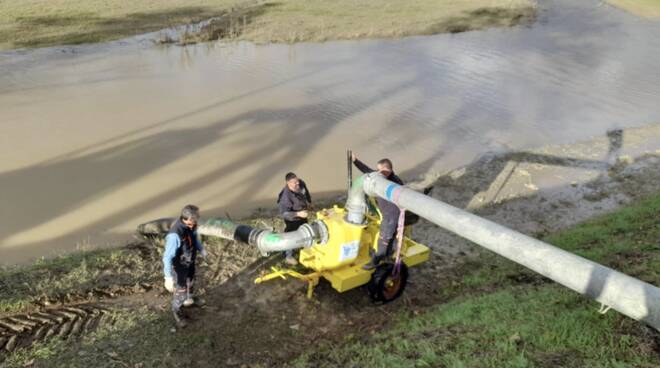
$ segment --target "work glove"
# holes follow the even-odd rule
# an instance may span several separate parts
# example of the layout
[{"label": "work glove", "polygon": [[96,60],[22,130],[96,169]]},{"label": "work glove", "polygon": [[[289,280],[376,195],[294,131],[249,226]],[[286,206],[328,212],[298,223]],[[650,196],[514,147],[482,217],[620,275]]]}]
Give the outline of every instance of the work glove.
[{"label": "work glove", "polygon": [[172,293],[175,291],[174,280],[173,282],[173,277],[165,277],[164,284],[165,289]]},{"label": "work glove", "polygon": [[206,250],[204,249],[200,252],[200,256],[205,259],[208,257],[208,254]]}]

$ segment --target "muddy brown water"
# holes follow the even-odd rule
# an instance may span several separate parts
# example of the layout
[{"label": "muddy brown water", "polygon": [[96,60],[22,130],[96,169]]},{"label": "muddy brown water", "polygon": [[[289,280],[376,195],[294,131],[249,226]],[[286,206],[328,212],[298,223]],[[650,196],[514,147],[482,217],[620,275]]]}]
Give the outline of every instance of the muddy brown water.
[{"label": "muddy brown water", "polygon": [[433,171],[446,171],[466,164],[485,153],[515,151],[590,139],[616,128],[638,127],[660,121],[660,73],[656,70],[660,54],[660,23],[643,20],[596,1],[540,1],[539,18],[533,26],[401,39],[257,46],[247,43],[217,43],[188,46],[154,46],[149,35],[106,44],[3,52],[0,56],[0,263],[13,264],[71,249],[123,244],[138,223],[174,214],[186,203],[199,203],[205,216],[243,216],[258,207],[273,207],[287,170],[299,173],[317,196],[337,193],[345,189],[345,148],[352,148],[368,163],[387,155],[406,177]]}]

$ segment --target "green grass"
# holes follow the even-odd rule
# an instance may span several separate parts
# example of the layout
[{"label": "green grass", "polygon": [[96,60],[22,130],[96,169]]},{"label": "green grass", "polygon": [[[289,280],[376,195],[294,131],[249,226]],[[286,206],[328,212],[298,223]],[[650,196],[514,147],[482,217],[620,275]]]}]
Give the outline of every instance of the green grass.
[{"label": "green grass", "polygon": [[[598,304],[500,257],[484,253],[481,257],[462,266],[463,281],[447,287],[446,293],[453,298],[449,303],[435,307],[420,316],[402,318],[395,328],[369,337],[355,337],[341,344],[326,344],[290,363],[296,367],[325,366],[368,367],[558,367],[657,367],[660,363],[660,355],[654,349],[649,330],[637,322],[613,311],[603,315],[597,313]],[[548,242],[654,284],[660,283],[660,194],[643,202],[546,238]]]},{"label": "green grass", "polygon": [[628,11],[634,14],[645,17],[655,19],[660,19],[660,0],[608,0],[608,2],[612,4]]},{"label": "green grass", "polygon": [[72,294],[83,295],[95,288],[113,285],[133,285],[138,282],[155,281],[157,264],[151,260],[145,259],[139,251],[124,248],[80,252],[52,259],[38,261],[32,265],[25,267],[6,267],[0,268],[0,288],[3,292],[3,296],[0,302],[0,313],[9,313],[19,311],[40,300],[51,299],[59,300]]},{"label": "green grass", "polygon": [[[162,261],[163,243],[161,239],[151,241],[139,242],[118,248],[78,251],[50,259],[41,259],[30,265],[12,266],[0,266],[0,289],[2,293],[0,300],[0,315],[18,312],[47,300],[64,301],[68,298],[78,299],[97,289],[129,288],[137,284],[144,283],[160,286],[162,282]],[[230,246],[226,240],[209,238],[203,240],[209,255],[205,263],[214,265],[221,260],[223,250]],[[275,228],[283,228],[283,220],[277,219],[256,217],[242,220],[242,222],[256,227]],[[259,252],[255,249],[245,247],[243,255],[246,263]]]},{"label": "green grass", "polygon": [[[216,339],[226,338],[222,336],[211,336],[188,329],[181,331],[173,332],[171,314],[158,312],[147,306],[116,311],[111,313],[113,323],[104,323],[95,331],[74,340],[51,339],[45,342],[36,343],[29,349],[20,349],[9,356],[3,363],[0,359],[0,367],[7,368],[40,367],[57,368],[90,367],[100,368],[111,367],[123,368],[178,367],[222,367],[226,364],[218,350]],[[252,363],[249,367],[259,367]]]},{"label": "green grass", "polygon": [[371,37],[397,37],[409,35],[464,31],[496,26],[511,26],[534,17],[535,9],[532,0],[410,0],[405,2],[392,0],[280,0],[262,1],[240,0],[179,0],[141,1],[119,0],[5,0],[0,2],[0,49],[100,42],[162,29],[176,25],[187,24],[215,17],[225,16],[218,24],[223,29],[211,31],[218,37],[227,37],[258,42],[282,42],[317,41]]},{"label": "green grass", "polygon": [[634,336],[617,333],[618,318],[613,312],[603,316],[597,313],[593,304],[558,286],[553,285],[536,289],[514,287],[477,297],[461,298],[436,308],[420,317],[404,321],[392,330],[377,335],[365,341],[350,341],[338,349],[331,347],[308,355],[293,366],[315,366],[320,362],[328,362],[320,366],[385,367],[389,366],[410,367],[508,367],[559,366],[574,367],[585,366],[596,367],[637,366],[655,366],[651,356],[640,353],[636,347],[639,343]]},{"label": "green grass", "polygon": [[178,351],[199,342],[195,339],[189,339],[182,343],[175,333],[170,333],[171,321],[162,314],[144,307],[137,310],[127,311],[117,311],[112,314],[113,324],[104,323],[95,331],[86,335],[80,340],[75,342],[75,348],[71,348],[71,342],[60,339],[51,339],[46,342],[36,343],[31,349],[22,349],[11,355],[3,364],[7,367],[24,367],[36,361],[36,366],[53,367],[126,367],[127,362],[131,362],[130,367],[139,366],[144,367],[175,366],[175,357]]},{"label": "green grass", "polygon": [[[5,358],[0,352],[0,367],[145,367],[182,366],[181,356],[188,357],[191,351],[199,352],[214,348],[214,342],[208,335],[190,330],[182,340],[181,332],[172,333],[172,315],[147,306],[137,307],[112,307],[113,324],[103,323],[99,329],[76,340],[50,339],[27,348],[21,348]],[[162,239],[122,248],[76,252],[53,259],[40,260],[29,266],[6,267],[0,270],[0,289],[3,293],[0,303],[0,316],[33,309],[35,301],[42,300],[46,297],[52,300],[66,299],[66,295],[84,295],[90,290],[101,287],[131,286],[136,283],[151,283],[157,287],[162,286]],[[205,248],[209,255],[198,267],[197,272],[204,273],[202,287],[212,287],[227,280],[226,272],[242,267],[257,258],[258,250],[221,239],[204,239]],[[240,221],[253,226],[282,228],[283,222],[279,219],[257,217]],[[218,279],[209,279],[220,263],[224,276]],[[163,299],[164,305],[169,305],[169,297]],[[215,363],[202,366],[217,366]]]}]

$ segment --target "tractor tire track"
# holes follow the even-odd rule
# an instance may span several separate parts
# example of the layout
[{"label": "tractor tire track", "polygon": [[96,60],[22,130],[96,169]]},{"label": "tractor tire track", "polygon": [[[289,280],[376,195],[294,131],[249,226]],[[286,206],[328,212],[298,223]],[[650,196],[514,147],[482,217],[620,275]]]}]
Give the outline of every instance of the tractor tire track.
[{"label": "tractor tire track", "polygon": [[2,355],[6,355],[19,348],[28,347],[37,342],[45,341],[51,338],[71,339],[94,330],[103,324],[114,322],[111,311],[101,304],[91,303],[51,308],[46,308],[41,310],[9,316],[0,319],[0,360],[2,360]]}]

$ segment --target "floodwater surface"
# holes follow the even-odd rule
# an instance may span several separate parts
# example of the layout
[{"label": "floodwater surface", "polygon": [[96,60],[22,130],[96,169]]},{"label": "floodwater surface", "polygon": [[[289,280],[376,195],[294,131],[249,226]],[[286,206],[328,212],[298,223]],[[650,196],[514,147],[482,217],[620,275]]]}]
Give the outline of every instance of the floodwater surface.
[{"label": "floodwater surface", "polygon": [[341,191],[346,187],[345,150],[350,147],[369,164],[385,156],[393,160],[397,171],[410,175],[456,168],[487,152],[518,151],[550,144],[575,142],[598,136],[616,128],[637,127],[660,122],[660,77],[660,24],[644,20],[595,1],[540,1],[539,18],[533,26],[401,39],[256,46],[250,43],[155,46],[144,37],[97,45],[0,52],[0,262],[10,264],[79,247],[116,245],[126,241],[138,223],[174,215],[187,203],[199,204],[204,216],[243,216],[258,207],[274,207],[285,173],[293,170],[305,179],[313,194],[320,196]]}]

